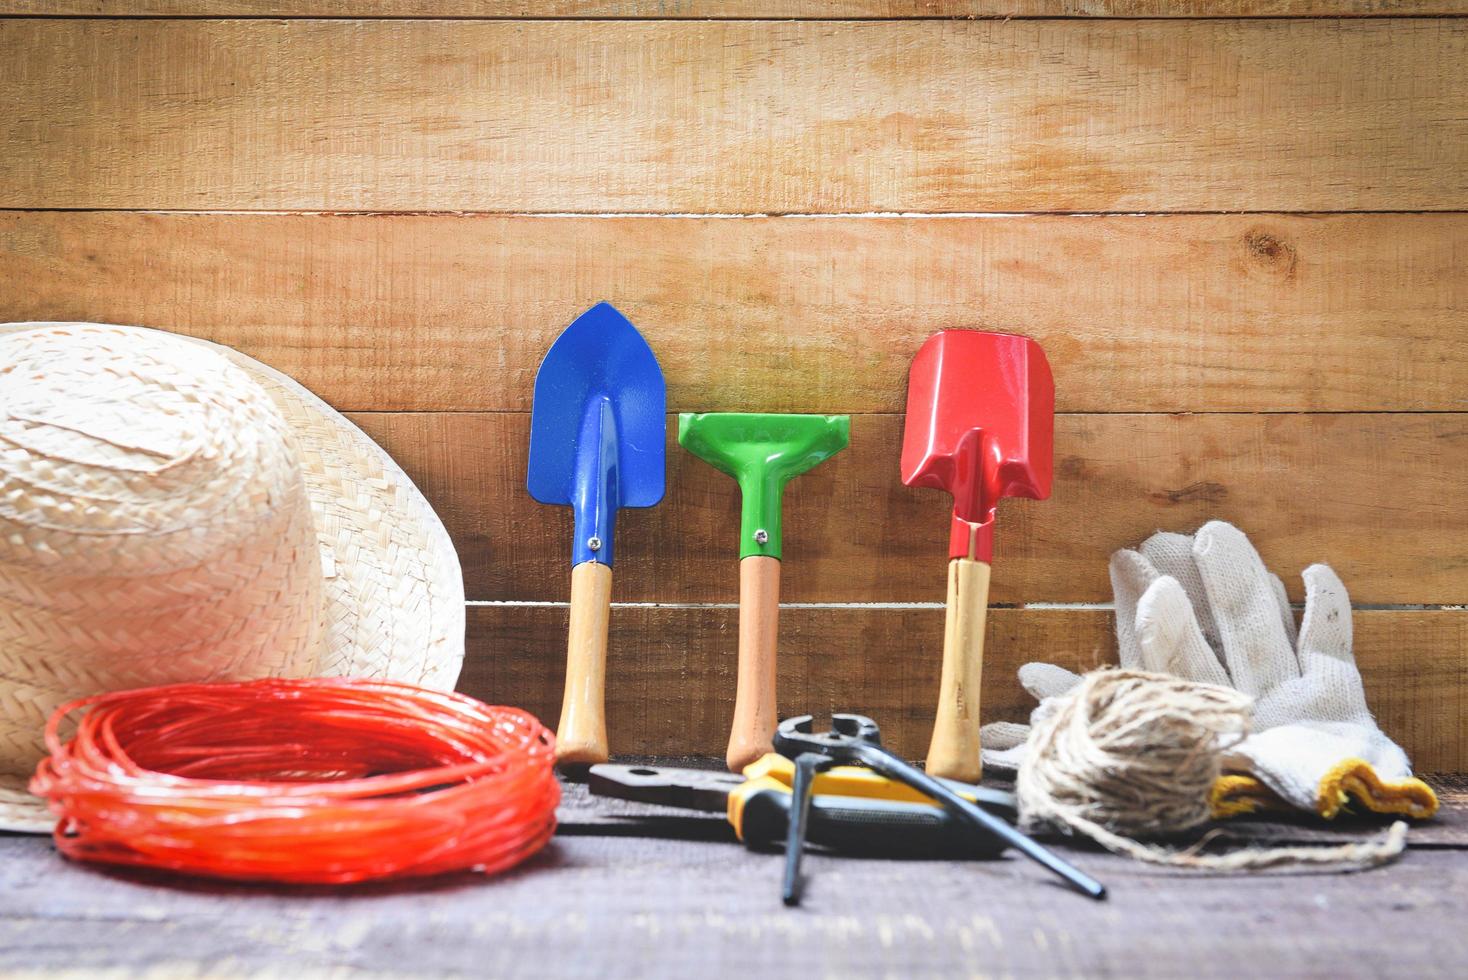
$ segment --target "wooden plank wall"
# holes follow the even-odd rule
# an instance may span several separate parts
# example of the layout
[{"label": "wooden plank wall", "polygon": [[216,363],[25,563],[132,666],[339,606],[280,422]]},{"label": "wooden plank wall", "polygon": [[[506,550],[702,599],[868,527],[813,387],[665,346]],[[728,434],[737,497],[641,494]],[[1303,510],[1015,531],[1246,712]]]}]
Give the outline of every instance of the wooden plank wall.
[{"label": "wooden plank wall", "polygon": [[[1426,771],[1468,770],[1468,113],[1468,4],[1458,0],[628,0],[528,3],[517,0],[0,0],[0,319],[95,319],[158,326],[230,343],[292,374],[346,412],[399,458],[442,514],[461,550],[472,608],[464,690],[556,716],[562,667],[569,516],[531,503],[522,491],[531,378],[549,339],[591,302],[612,300],[648,335],[668,375],[670,410],[750,409],[854,413],[851,449],[791,487],[780,672],[785,711],[853,708],[877,714],[897,747],[921,755],[937,691],[946,501],[896,482],[906,365],[922,337],[948,326],[1016,330],[1042,340],[1057,371],[1057,483],[1052,501],[1003,505],[984,697],[990,717],[1022,718],[1028,708],[1013,669],[1036,657],[1082,667],[1114,658],[1105,556],[1159,528],[1187,530],[1216,515],[1244,526],[1299,600],[1298,571],[1315,559],[1334,563],[1357,601],[1357,652],[1380,720]],[[733,483],[672,447],[666,503],[621,522],[609,703],[616,750],[720,753],[733,706],[737,502]]]}]

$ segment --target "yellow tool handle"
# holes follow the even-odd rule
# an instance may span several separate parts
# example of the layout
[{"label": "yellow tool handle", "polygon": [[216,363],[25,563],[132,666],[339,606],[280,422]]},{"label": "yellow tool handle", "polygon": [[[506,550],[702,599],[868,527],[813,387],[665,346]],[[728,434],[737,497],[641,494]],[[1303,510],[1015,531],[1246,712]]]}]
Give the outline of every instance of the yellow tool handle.
[{"label": "yellow tool handle", "polygon": [[604,701],[612,570],[608,565],[589,561],[574,565],[572,572],[567,670],[562,713],[557,731],[556,760],[560,765],[582,765],[606,762],[609,756]]},{"label": "yellow tool handle", "polygon": [[[975,832],[931,798],[869,770],[852,767],[837,767],[817,774],[813,780],[808,841],[843,853],[900,856],[996,856],[1005,846],[997,837]],[[793,801],[791,785],[793,763],[783,759],[784,766],[766,757],[745,772],[750,778],[729,792],[726,815],[737,836],[749,847],[761,848],[785,839]],[[952,784],[957,793],[1011,823],[1018,819],[1012,794]]]},{"label": "yellow tool handle", "polygon": [[930,775],[976,784],[981,776],[980,741],[980,702],[983,648],[991,567],[987,563],[968,558],[952,559],[949,567],[943,660],[938,708],[925,768]]},{"label": "yellow tool handle", "polygon": [[730,771],[739,772],[772,750],[772,738],[778,722],[776,702],[776,660],[780,575],[780,560],[771,556],[751,555],[740,561],[740,594],[738,668],[735,710],[726,758]]},{"label": "yellow tool handle", "polygon": [[[932,798],[906,784],[889,778],[863,766],[843,765],[817,772],[813,781],[813,794],[863,799],[882,800],[938,805]],[[768,780],[787,788],[793,785],[795,766],[794,761],[773,751],[744,769],[743,774],[750,784],[762,786],[772,785]],[[972,798],[971,788],[956,787],[961,796]]]}]

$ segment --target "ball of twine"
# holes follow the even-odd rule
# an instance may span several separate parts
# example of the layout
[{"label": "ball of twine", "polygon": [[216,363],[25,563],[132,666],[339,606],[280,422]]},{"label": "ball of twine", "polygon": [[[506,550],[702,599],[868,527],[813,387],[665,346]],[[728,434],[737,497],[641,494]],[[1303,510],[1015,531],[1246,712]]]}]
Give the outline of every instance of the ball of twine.
[{"label": "ball of twine", "polygon": [[1133,838],[1172,835],[1202,826],[1211,819],[1211,788],[1222,772],[1224,752],[1249,735],[1253,700],[1236,690],[1148,672],[1105,669],[1088,673],[1071,693],[1050,701],[1033,721],[1026,754],[1018,771],[1016,789],[1023,827],[1029,831],[1047,827],[1084,835],[1116,853],[1156,864],[1220,871],[1251,870],[1294,865],[1374,866],[1397,857],[1405,847],[1406,823],[1397,821],[1381,841],[1326,847],[1247,848],[1222,855],[1197,853],[1209,838],[1183,851],[1142,843]]}]

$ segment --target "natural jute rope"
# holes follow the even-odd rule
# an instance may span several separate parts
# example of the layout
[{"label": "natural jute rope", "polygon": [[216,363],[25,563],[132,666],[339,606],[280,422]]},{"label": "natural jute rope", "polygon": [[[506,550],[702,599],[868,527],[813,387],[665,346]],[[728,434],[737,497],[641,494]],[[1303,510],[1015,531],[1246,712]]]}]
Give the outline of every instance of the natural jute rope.
[{"label": "natural jute rope", "polygon": [[1201,826],[1210,819],[1210,789],[1221,772],[1223,751],[1248,735],[1252,700],[1234,689],[1138,671],[1102,670],[1089,673],[1072,692],[1058,699],[1032,724],[1027,755],[1019,768],[1016,788],[1023,827],[1032,830],[1047,826],[1084,835],[1116,853],[1154,864],[1215,871],[1242,871],[1288,866],[1338,865],[1345,869],[1375,866],[1397,858],[1405,848],[1406,824],[1398,820],[1381,840],[1326,847],[1247,848],[1222,855],[1198,854],[1200,844],[1182,851],[1141,843],[1133,838],[1173,834]]}]

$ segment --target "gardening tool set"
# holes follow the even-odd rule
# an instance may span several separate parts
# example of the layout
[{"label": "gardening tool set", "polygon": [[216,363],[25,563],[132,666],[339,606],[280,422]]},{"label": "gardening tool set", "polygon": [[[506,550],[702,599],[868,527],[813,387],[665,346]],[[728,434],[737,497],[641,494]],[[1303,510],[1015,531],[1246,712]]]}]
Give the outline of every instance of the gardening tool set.
[{"label": "gardening tool set", "polygon": [[1013,846],[1093,897],[1104,897],[1104,888],[1013,828],[1014,799],[975,787],[980,774],[979,686],[994,520],[1002,496],[1046,497],[1050,490],[1054,394],[1049,367],[1039,346],[1027,337],[946,330],[925,343],[913,361],[900,474],[905,484],[942,488],[953,495],[947,616],[939,703],[926,774],[882,747],[876,723],[861,715],[837,715],[830,733],[811,733],[809,715],[777,723],[776,656],[782,548],[782,499],[786,484],[848,446],[850,417],[759,413],[683,413],[678,420],[678,444],[736,481],[741,495],[738,683],[726,762],[733,775],[609,765],[603,706],[613,522],[618,507],[655,505],[663,492],[664,383],[652,351],[628,320],[603,303],[582,315],[553,344],[537,374],[532,418],[528,486],[535,500],[573,506],[575,519],[568,666],[557,753],[563,767],[579,775],[587,764],[593,793],[725,812],[740,839],[754,847],[785,839],[784,901],[798,903],[800,858],[807,842],[841,851],[993,856]]},{"label": "gardening tool set", "polygon": [[[678,417],[678,444],[736,481],[740,494],[738,675],[725,772],[610,764],[604,700],[617,512],[656,505],[665,494],[665,380],[649,344],[620,312],[603,302],[576,318],[549,347],[535,379],[526,483],[534,500],[573,509],[564,708],[554,737],[527,713],[450,693],[463,655],[463,584],[447,532],[393,461],[354,426],[290,380],[237,353],[157,332],[93,324],[0,325],[0,406],[1,476],[0,633],[13,666],[0,677],[0,830],[53,830],[62,852],[87,860],[267,880],[332,882],[514,866],[550,839],[560,792],[551,765],[601,795],[724,814],[735,837],[754,849],[784,846],[783,901],[798,904],[807,846],[841,854],[994,858],[1013,848],[1094,899],[1105,888],[1027,836],[1050,813],[1120,853],[1157,855],[1092,823],[1104,800],[1084,795],[1127,771],[1167,769],[1159,779],[1121,781],[1130,811],[1164,811],[1177,767],[1162,762],[1148,724],[1179,716],[1163,695],[1178,687],[1253,712],[1254,732],[1228,745],[1211,737],[1189,760],[1218,817],[1279,805],[1332,817],[1352,800],[1379,812],[1429,818],[1438,800],[1372,718],[1352,656],[1349,598],[1328,566],[1307,568],[1305,617],[1298,630],[1282,587],[1238,529],[1213,521],[1191,536],[1160,534],[1111,560],[1124,679],[1154,711],[1121,717],[1102,751],[1081,718],[1099,684],[1046,664],[1026,665],[1020,679],[1041,701],[1033,726],[979,724],[983,642],[999,500],[1050,494],[1055,387],[1040,345],[1022,336],[949,329],[926,340],[912,361],[899,474],[905,485],[942,489],[953,496],[941,682],[925,771],[883,747],[876,722],[861,714],[836,714],[825,732],[807,714],[779,721],[775,677],[786,484],[848,447],[848,416],[692,412]],[[1015,795],[977,786],[984,757],[996,770],[1020,769]],[[1040,775],[1063,778],[1067,793],[1043,795]],[[1258,851],[1238,858],[1265,867],[1279,855]],[[336,809],[349,804],[361,821],[350,831]],[[215,815],[179,823],[180,807]],[[154,685],[126,693],[124,676]],[[299,843],[319,861],[291,859]]]},{"label": "gardening tool set", "polygon": [[[939,700],[926,770],[933,775],[974,783],[980,778],[979,709],[982,653],[996,510],[1001,497],[1048,497],[1052,474],[1054,391],[1050,368],[1039,345],[1026,336],[951,329],[934,335],[919,349],[911,368],[900,477],[908,485],[941,488],[953,496],[945,637]],[[566,685],[556,753],[564,769],[604,762],[610,757],[603,706],[611,584],[613,525],[618,508],[653,506],[664,490],[664,380],[652,351],[630,321],[604,302],[581,315],[554,342],[536,374],[527,484],[536,501],[573,507],[572,585]],[[736,773],[771,753],[777,720],[776,666],[784,491],[787,483],[844,449],[850,440],[849,416],[754,413],[683,413],[678,420],[678,444],[736,481],[741,495],[738,669],[734,712],[725,763]]]}]

